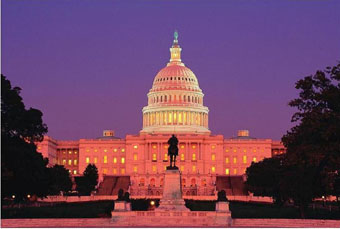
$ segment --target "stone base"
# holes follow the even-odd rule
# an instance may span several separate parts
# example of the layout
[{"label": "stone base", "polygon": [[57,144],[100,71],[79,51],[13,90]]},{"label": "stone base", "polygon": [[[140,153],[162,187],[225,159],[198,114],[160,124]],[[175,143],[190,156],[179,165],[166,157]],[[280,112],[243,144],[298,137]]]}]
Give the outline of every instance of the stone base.
[{"label": "stone base", "polygon": [[114,211],[131,211],[131,203],[125,202],[127,201],[115,201],[114,205],[115,203]]},{"label": "stone base", "polygon": [[219,212],[229,212],[229,202],[217,202],[216,205],[216,211]]},{"label": "stone base", "polygon": [[162,211],[141,211],[119,212],[112,211],[112,223],[117,226],[122,227],[230,227],[232,224],[232,220],[230,212],[201,211],[187,211],[183,212],[179,211]]}]

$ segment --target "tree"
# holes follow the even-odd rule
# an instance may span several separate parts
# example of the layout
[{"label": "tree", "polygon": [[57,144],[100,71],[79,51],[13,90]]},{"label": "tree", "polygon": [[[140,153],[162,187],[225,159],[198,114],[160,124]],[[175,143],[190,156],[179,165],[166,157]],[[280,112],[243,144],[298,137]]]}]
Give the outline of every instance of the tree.
[{"label": "tree", "polygon": [[43,158],[41,154],[37,152],[34,142],[43,140],[43,136],[47,131],[47,127],[42,121],[42,114],[39,110],[31,108],[27,110],[20,95],[21,88],[17,87],[12,88],[10,81],[3,75],[1,75],[1,137],[2,141],[1,148],[2,156],[1,160],[2,178],[2,190],[1,194],[2,198],[14,196],[18,200],[24,199],[28,195],[36,195],[40,197],[46,196],[48,191],[48,175],[47,168],[48,160]]},{"label": "tree", "polygon": [[84,195],[90,195],[91,192],[94,191],[96,186],[98,182],[98,171],[96,166],[94,165],[96,164],[89,164],[86,168],[84,172],[82,177],[78,177],[76,180],[76,188],[79,194]]},{"label": "tree", "polygon": [[69,172],[64,166],[60,165],[56,165],[51,168],[49,168],[50,182],[49,190],[49,194],[53,195],[57,195],[58,194],[62,191],[62,192],[66,192],[71,191],[72,187],[72,183]]},{"label": "tree", "polygon": [[297,123],[287,134],[283,136],[282,141],[287,149],[286,158],[287,165],[291,168],[290,175],[295,178],[291,180],[292,187],[288,193],[294,199],[294,203],[300,207],[301,216],[304,217],[304,210],[308,204],[313,198],[329,192],[329,190],[332,174],[339,171],[340,165],[340,63],[333,67],[329,67],[324,71],[317,71],[314,75],[308,76],[300,80],[296,84],[296,89],[300,90],[299,98],[292,100],[289,105],[298,109],[292,118],[292,122]]},{"label": "tree", "polygon": [[277,204],[282,204],[285,200],[285,196],[281,186],[282,186],[281,178],[283,177],[284,169],[284,155],[278,155],[272,158],[267,158],[257,163],[252,163],[250,167],[248,167],[246,171],[247,179],[246,183],[248,190],[252,192],[256,196],[268,196],[272,197]]}]

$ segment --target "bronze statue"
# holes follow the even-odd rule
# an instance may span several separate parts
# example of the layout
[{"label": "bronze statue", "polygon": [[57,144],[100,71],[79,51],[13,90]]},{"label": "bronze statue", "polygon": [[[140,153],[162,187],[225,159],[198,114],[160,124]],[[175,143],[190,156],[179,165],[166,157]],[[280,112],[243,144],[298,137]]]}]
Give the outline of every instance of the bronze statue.
[{"label": "bronze statue", "polygon": [[[171,169],[178,169],[175,164],[176,160],[176,156],[178,156],[178,140],[175,136],[174,133],[171,138],[168,141],[169,146],[168,149],[168,154],[170,157],[170,166],[166,168]],[[173,166],[172,164],[173,162]]]}]

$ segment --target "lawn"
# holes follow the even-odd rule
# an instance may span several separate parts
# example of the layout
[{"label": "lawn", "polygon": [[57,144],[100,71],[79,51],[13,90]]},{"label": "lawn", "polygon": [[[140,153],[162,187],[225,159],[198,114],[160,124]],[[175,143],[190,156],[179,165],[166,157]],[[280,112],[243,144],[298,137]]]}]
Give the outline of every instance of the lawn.
[{"label": "lawn", "polygon": [[[87,218],[110,217],[114,206],[113,201],[96,201],[94,202],[64,203],[57,203],[52,206],[32,207],[12,208],[2,209],[1,216],[3,218]],[[233,218],[299,218],[299,213],[298,209],[292,206],[286,206],[280,207],[272,204],[254,203],[233,201],[229,203]],[[306,218],[315,219],[340,219],[340,211],[330,211],[326,209],[315,209],[309,208],[306,214]],[[186,200],[186,206],[193,211],[215,211],[215,201],[200,201]],[[131,200],[132,210],[142,211],[150,208],[150,200],[146,199],[140,199],[138,200]],[[159,200],[155,200],[156,206],[159,204]]]}]

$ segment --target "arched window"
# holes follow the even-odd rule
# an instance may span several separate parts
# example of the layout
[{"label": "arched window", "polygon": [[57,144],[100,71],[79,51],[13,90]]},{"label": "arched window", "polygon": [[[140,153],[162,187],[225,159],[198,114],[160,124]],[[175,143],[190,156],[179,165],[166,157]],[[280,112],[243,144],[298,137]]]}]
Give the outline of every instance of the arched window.
[{"label": "arched window", "polygon": [[158,104],[159,99],[158,95],[156,100],[157,102]]},{"label": "arched window", "polygon": [[153,178],[151,178],[150,182],[150,186],[155,187],[155,179]]},{"label": "arched window", "polygon": [[163,177],[162,179],[161,177],[160,183],[160,187],[163,187],[164,181]]},{"label": "arched window", "polygon": [[202,179],[201,182],[201,184],[202,186],[206,186],[206,179]]},{"label": "arched window", "polygon": [[191,180],[191,185],[192,187],[196,185],[196,180],[197,179],[193,178]]},{"label": "arched window", "polygon": [[141,177],[139,185],[142,186],[146,185],[145,184],[145,180],[146,179],[142,178]]},{"label": "arched window", "polygon": [[163,96],[160,97],[160,102],[164,102],[161,100],[163,100]]},{"label": "arched window", "polygon": [[164,98],[164,102],[167,102],[167,96],[165,94]]},{"label": "arched window", "polygon": [[190,196],[190,191],[187,191],[186,194],[188,196]]},{"label": "arched window", "polygon": [[186,96],[184,94],[183,99],[185,103],[186,101]]},{"label": "arched window", "polygon": [[188,102],[190,102],[190,96],[188,96]]},{"label": "arched window", "polygon": [[185,187],[186,185],[186,179],[183,178],[182,181],[182,186]]}]

